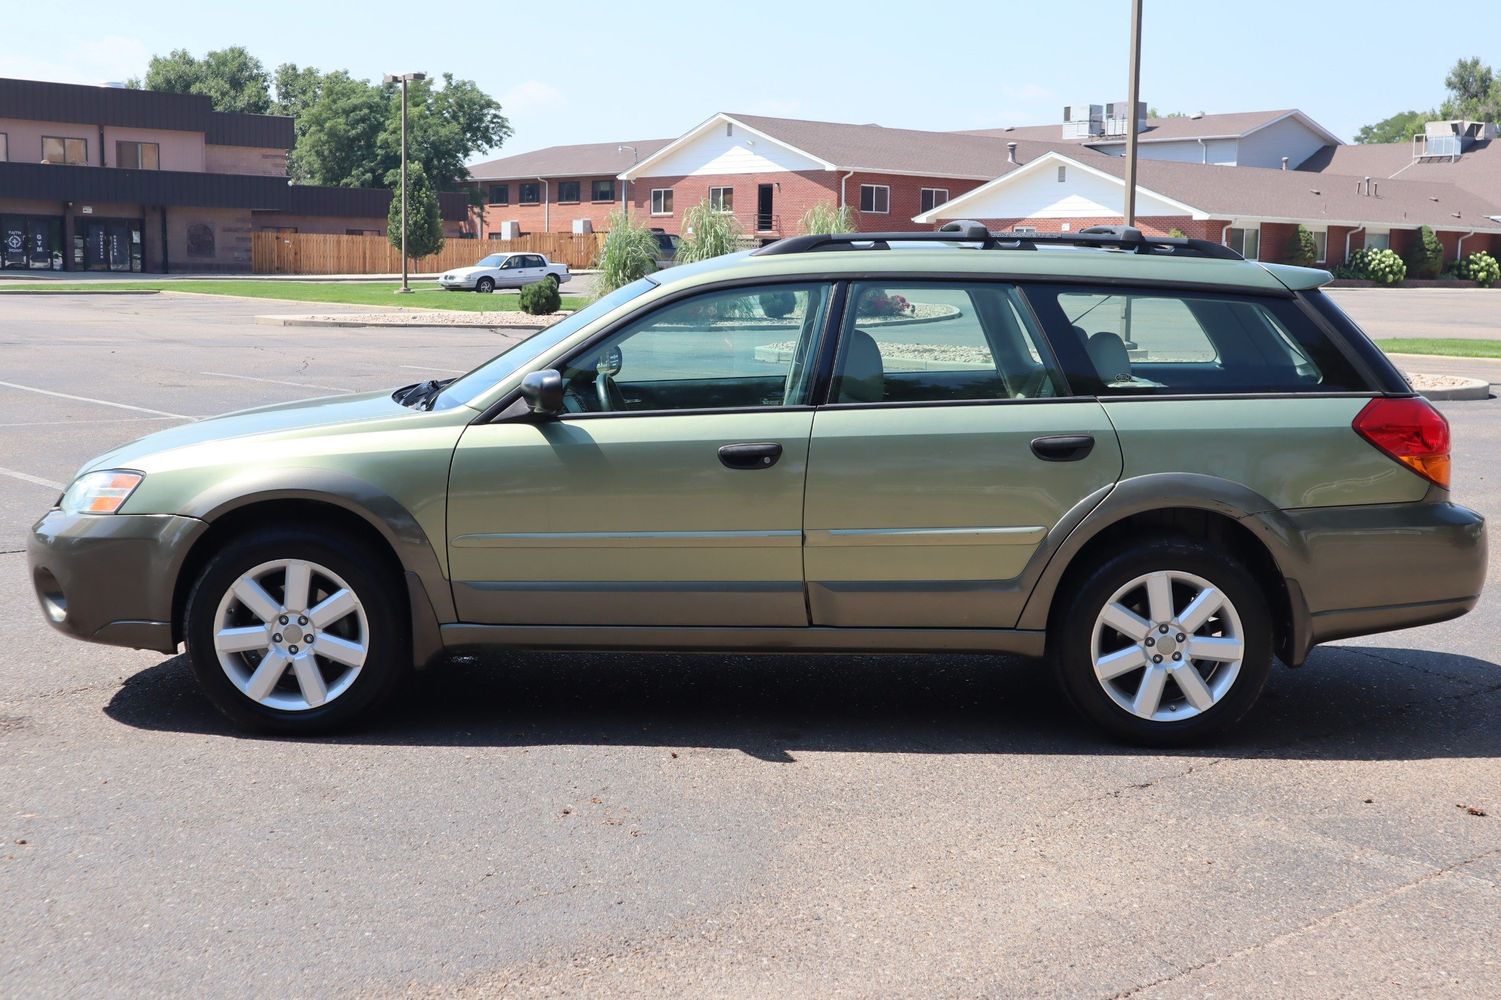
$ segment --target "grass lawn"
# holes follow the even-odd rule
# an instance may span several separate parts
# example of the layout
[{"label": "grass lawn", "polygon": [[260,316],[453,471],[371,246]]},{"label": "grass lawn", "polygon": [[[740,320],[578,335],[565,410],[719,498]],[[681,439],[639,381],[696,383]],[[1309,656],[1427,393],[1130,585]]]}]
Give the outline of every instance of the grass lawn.
[{"label": "grass lawn", "polygon": [[[468,292],[446,292],[431,282],[412,283],[412,295],[399,296],[394,293],[400,283],[387,281],[359,282],[308,282],[292,280],[227,280],[212,280],[13,283],[0,283],[0,295],[10,292],[75,293],[107,293],[130,291],[161,291],[213,295],[228,295],[318,303],[394,306],[413,308],[470,311],[513,311],[517,309],[516,293],[499,292],[487,295]],[[577,310],[587,303],[583,297],[564,294],[561,305],[562,310]]]},{"label": "grass lawn", "polygon": [[1395,338],[1376,340],[1377,344],[1384,352],[1423,355],[1470,357],[1501,358],[1501,340],[1462,339],[1454,338],[1440,339]]}]

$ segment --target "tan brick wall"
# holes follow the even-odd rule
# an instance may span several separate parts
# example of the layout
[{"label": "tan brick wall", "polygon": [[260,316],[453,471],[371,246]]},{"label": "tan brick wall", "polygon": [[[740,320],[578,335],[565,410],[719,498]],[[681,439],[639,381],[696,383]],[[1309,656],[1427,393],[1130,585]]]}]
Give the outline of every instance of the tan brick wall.
[{"label": "tan brick wall", "polygon": [[206,145],[205,150],[206,171],[214,173],[271,176],[287,176],[287,149],[213,145]]}]

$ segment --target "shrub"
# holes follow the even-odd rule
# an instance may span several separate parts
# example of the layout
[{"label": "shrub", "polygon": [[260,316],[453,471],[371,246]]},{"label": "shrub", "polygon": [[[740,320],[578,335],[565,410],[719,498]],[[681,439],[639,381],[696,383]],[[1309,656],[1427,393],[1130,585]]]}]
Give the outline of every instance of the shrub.
[{"label": "shrub", "polygon": [[1425,225],[1420,228],[1418,237],[1406,261],[1409,270],[1414,278],[1429,279],[1438,277],[1442,269],[1443,261],[1443,247],[1431,227]]},{"label": "shrub", "polygon": [[832,202],[819,202],[810,207],[800,218],[798,226],[800,234],[822,234],[845,233],[858,231],[858,221],[855,210],[850,206],[837,206]]},{"label": "shrub", "polygon": [[676,262],[682,264],[709,259],[734,252],[739,249],[739,242],[742,231],[740,224],[731,213],[714,210],[705,199],[686,211],[683,218],[683,232],[676,256]]},{"label": "shrub", "polygon": [[884,291],[866,293],[860,298],[856,315],[863,317],[891,317],[908,316],[915,313],[915,308],[904,296],[888,294]]},{"label": "shrub", "polygon": [[[438,254],[445,244],[439,202],[420,164],[415,162],[408,164],[407,226],[407,252],[412,259]],[[400,171],[392,171],[387,179],[393,188],[388,214],[387,236],[390,243],[399,252],[402,248],[402,217]]]},{"label": "shrub", "polygon": [[549,315],[559,310],[561,303],[561,298],[556,281],[546,279],[523,287],[518,297],[521,311],[533,315]]},{"label": "shrub", "polygon": [[777,319],[783,318],[792,312],[796,305],[796,299],[793,292],[786,290],[776,290],[760,293],[759,302],[762,311],[767,317]]},{"label": "shrub", "polygon": [[1306,267],[1314,264],[1317,254],[1317,249],[1312,233],[1303,225],[1299,223],[1291,239],[1287,252],[1287,263]]},{"label": "shrub", "polygon": [[1178,239],[1186,238],[1186,232],[1175,226],[1168,231],[1168,237]]},{"label": "shrub", "polygon": [[1455,269],[1458,276],[1467,280],[1473,281],[1481,287],[1490,287],[1501,279],[1501,264],[1486,251],[1476,251],[1466,256]]},{"label": "shrub", "polygon": [[596,296],[602,296],[657,270],[656,259],[660,249],[657,237],[645,224],[634,221],[620,210],[610,213],[607,223],[608,231],[603,240],[595,266],[600,272],[595,281]]},{"label": "shrub", "polygon": [[1406,266],[1400,256],[1390,249],[1361,248],[1351,255],[1347,267],[1341,270],[1349,276],[1388,285],[1400,283],[1406,276]]}]

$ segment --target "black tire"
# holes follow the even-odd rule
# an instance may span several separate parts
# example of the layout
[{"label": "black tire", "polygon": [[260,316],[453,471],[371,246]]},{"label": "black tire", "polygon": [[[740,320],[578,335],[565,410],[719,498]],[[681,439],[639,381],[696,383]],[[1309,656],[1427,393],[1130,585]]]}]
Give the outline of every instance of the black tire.
[{"label": "black tire", "polygon": [[495,288],[495,280],[489,277],[482,277],[476,281],[475,292],[488,294],[493,292]]},{"label": "black tire", "polygon": [[[1070,593],[1059,593],[1049,628],[1049,662],[1064,693],[1078,711],[1118,740],[1142,746],[1175,747],[1201,744],[1225,733],[1249,711],[1262,691],[1270,671],[1273,643],[1273,627],[1264,592],[1256,578],[1240,563],[1219,548],[1199,540],[1181,537],[1146,539],[1114,551],[1069,584]],[[1211,707],[1182,721],[1156,721],[1131,714],[1111,697],[1095,674],[1092,646],[1094,625],[1105,605],[1117,591],[1142,575],[1159,571],[1175,571],[1200,577],[1225,594],[1240,620],[1245,644],[1239,670],[1229,688]],[[1124,687],[1134,683],[1130,674],[1120,679]],[[1167,692],[1179,691],[1175,681],[1168,681]]]},{"label": "black tire", "polygon": [[[265,528],[253,530],[229,542],[210,557],[189,594],[185,615],[185,633],[192,670],[206,695],[222,713],[239,726],[263,731],[307,735],[331,731],[374,715],[413,673],[409,619],[402,581],[389,567],[369,552],[369,546],[335,531],[316,531],[300,528]],[[292,712],[263,705],[249,697],[229,678],[219,660],[213,638],[219,602],[241,576],[262,563],[289,558],[308,560],[337,574],[355,594],[366,613],[368,649],[363,664],[346,690],[321,706]]]}]

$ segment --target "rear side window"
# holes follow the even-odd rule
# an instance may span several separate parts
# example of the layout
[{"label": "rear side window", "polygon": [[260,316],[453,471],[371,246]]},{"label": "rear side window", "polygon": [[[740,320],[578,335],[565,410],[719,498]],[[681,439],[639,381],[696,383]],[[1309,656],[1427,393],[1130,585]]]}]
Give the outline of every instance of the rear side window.
[{"label": "rear side window", "polygon": [[1312,318],[1290,299],[1145,289],[1097,288],[1052,285],[1028,287],[1028,296],[1048,329],[1072,385],[1104,395],[1225,394],[1369,391],[1348,360]]},{"label": "rear side window", "polygon": [[896,285],[861,282],[852,287],[843,325],[830,399],[831,403],[884,403],[985,400],[1049,397],[1064,394],[1056,366],[1037,334],[1014,286],[984,283],[919,283]]}]

